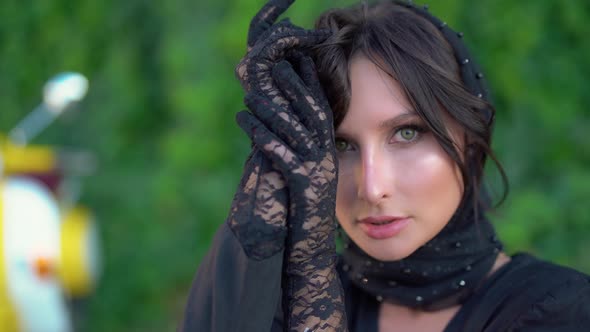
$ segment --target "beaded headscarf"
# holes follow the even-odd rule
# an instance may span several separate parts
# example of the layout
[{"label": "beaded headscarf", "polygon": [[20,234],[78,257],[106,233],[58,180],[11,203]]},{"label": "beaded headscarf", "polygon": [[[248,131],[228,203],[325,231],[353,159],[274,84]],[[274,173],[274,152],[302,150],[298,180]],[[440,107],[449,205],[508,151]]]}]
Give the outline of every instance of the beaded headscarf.
[{"label": "beaded headscarf", "polygon": [[[345,248],[343,254],[343,269],[348,275],[353,284],[375,297],[378,302],[386,301],[424,310],[437,310],[464,302],[480,285],[490,271],[502,247],[492,226],[483,214],[484,208],[483,198],[473,205],[474,190],[468,190],[460,206],[441,232],[409,256],[401,260],[390,262],[385,262],[372,258],[345,236]],[[463,33],[454,31],[444,22],[430,14],[427,6],[418,7],[411,2],[394,1],[411,10],[436,26],[453,49],[457,62],[460,66],[461,79],[469,92],[489,102],[489,94],[484,76],[462,41]],[[493,123],[494,117],[493,109],[480,110],[484,113],[490,127]],[[481,188],[480,199],[487,196]]]}]

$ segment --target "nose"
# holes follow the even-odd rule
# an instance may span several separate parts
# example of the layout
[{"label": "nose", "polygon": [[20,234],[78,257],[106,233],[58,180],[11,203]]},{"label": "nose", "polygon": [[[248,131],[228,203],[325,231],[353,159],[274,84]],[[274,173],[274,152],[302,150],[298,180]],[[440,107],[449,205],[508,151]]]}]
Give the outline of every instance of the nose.
[{"label": "nose", "polygon": [[379,155],[376,151],[370,151],[363,154],[360,161],[356,177],[357,181],[357,194],[358,198],[366,201],[371,204],[377,204],[390,196],[390,190],[392,182],[391,177],[393,170],[388,167],[386,162]]}]

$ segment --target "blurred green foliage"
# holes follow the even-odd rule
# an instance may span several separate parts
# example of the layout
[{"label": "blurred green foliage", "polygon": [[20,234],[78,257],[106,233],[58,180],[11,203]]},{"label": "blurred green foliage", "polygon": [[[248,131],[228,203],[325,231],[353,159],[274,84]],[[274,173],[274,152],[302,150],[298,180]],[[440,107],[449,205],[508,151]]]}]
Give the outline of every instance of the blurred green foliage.
[{"label": "blurred green foliage", "polygon": [[[88,300],[84,331],[173,331],[180,316],[193,274],[209,245],[213,232],[224,220],[250,144],[234,123],[234,114],[242,108],[242,92],[232,70],[245,51],[245,38],[249,21],[264,0],[187,1],[91,0],[76,2],[62,0],[40,1],[5,0],[0,3],[0,131],[6,132],[40,101],[40,89],[45,80],[59,71],[72,70],[86,74],[90,80],[90,92],[79,113],[68,114],[36,140],[40,143],[82,147],[94,151],[100,159],[100,170],[86,181],[82,201],[96,211],[100,222],[105,258],[105,272],[95,296]],[[589,272],[590,199],[590,91],[587,80],[590,75],[590,45],[585,38],[590,31],[590,2],[585,0],[569,1],[449,0],[431,3],[429,9],[459,31],[465,32],[465,39],[482,64],[493,90],[498,114],[494,146],[511,180],[511,195],[493,217],[510,254],[522,250]],[[348,5],[359,1],[299,1],[287,13],[296,23],[310,28],[315,17],[327,7]]]}]

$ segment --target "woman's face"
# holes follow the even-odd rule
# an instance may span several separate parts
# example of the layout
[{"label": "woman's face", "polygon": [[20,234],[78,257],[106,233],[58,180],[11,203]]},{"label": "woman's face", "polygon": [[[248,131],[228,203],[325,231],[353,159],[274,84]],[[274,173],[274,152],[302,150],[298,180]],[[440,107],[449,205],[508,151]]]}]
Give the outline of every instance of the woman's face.
[{"label": "woman's face", "polygon": [[[450,219],[461,201],[463,185],[459,168],[443,149],[418,115],[414,112],[398,84],[363,55],[353,58],[350,71],[351,87],[350,105],[345,117],[336,131],[336,142],[339,164],[339,177],[336,207],[336,215],[341,225],[351,239],[370,256],[383,261],[393,261],[407,257],[441,231]],[[451,135],[454,139],[460,135]]]}]

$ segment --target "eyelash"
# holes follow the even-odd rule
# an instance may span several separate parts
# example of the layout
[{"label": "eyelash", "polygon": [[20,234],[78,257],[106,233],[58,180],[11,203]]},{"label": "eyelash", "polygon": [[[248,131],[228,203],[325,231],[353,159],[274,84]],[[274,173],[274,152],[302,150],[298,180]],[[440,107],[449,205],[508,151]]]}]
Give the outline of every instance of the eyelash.
[{"label": "eyelash", "polygon": [[[393,132],[392,139],[399,134],[404,130],[409,129],[415,131],[415,137],[410,140],[406,140],[402,139],[401,142],[395,142],[393,143],[409,144],[413,143],[420,139],[421,135],[428,131],[424,126],[417,124],[404,124],[394,128]],[[337,147],[339,142],[343,142],[347,144],[347,148],[343,150],[335,149],[340,152],[348,151],[350,146],[350,142],[343,138],[339,137],[335,137],[335,142]]]},{"label": "eyelash", "polygon": [[411,143],[419,139],[420,137],[426,130],[427,129],[422,126],[417,124],[407,124],[399,127],[394,130],[394,136],[398,135],[399,134],[404,130],[409,129],[415,131],[416,135],[415,137],[410,140],[404,140],[403,144],[404,143]]}]

